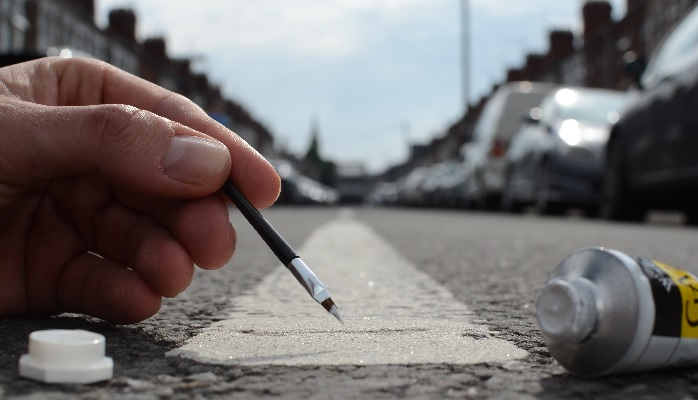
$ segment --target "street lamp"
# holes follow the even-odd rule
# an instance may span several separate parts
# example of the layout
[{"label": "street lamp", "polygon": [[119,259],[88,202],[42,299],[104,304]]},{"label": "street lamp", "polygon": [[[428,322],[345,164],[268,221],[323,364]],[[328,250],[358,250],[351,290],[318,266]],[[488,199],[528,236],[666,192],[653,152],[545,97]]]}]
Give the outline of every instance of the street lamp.
[{"label": "street lamp", "polygon": [[469,0],[461,0],[461,45],[462,91],[464,111],[467,112],[469,105],[470,79],[470,7]]}]

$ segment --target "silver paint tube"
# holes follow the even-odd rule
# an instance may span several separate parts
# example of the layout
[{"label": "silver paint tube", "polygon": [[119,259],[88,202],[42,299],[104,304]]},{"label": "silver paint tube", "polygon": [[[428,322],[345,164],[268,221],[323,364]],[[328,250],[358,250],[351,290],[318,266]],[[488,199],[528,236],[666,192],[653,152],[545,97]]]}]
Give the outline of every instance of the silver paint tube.
[{"label": "silver paint tube", "polygon": [[559,264],[550,279],[540,293],[536,305],[537,320],[550,353],[562,365],[574,374],[591,377],[648,370],[660,368],[698,365],[698,281],[694,275],[663,263],[640,257],[634,258],[619,251],[602,248],[584,248],[570,255]]}]

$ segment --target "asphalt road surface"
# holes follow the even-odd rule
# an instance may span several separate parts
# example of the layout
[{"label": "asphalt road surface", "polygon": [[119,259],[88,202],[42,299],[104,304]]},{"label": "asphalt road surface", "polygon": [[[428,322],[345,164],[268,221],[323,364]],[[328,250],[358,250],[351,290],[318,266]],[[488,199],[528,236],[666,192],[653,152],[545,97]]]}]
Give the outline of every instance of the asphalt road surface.
[{"label": "asphalt road surface", "polygon": [[[672,369],[593,379],[578,378],[567,373],[548,353],[535,321],[535,297],[555,266],[566,256],[581,247],[602,246],[659,260],[698,273],[698,229],[683,226],[668,218],[645,224],[616,224],[574,217],[546,218],[455,211],[367,208],[340,209],[274,207],[264,213],[330,289],[346,321],[342,327],[306,294],[235,211],[231,215],[238,232],[238,248],[232,262],[222,270],[199,272],[190,288],[176,299],[166,300],[160,314],[140,324],[119,327],[79,315],[64,315],[52,318],[21,318],[0,320],[0,399],[117,399],[332,398],[589,399],[698,399],[698,368]],[[86,329],[106,336],[107,354],[114,359],[114,379],[89,385],[49,385],[18,377],[18,358],[27,352],[28,334],[36,329]]]}]

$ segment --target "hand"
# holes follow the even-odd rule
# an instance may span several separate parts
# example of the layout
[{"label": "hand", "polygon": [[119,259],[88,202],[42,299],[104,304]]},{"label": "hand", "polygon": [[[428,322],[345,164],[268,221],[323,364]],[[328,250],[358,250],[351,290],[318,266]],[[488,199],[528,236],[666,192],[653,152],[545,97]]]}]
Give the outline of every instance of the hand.
[{"label": "hand", "polygon": [[279,192],[279,178],[273,168],[242,139],[208,117],[204,111],[185,98],[98,61],[86,59],[45,58],[0,69],[0,316],[52,315],[64,312],[83,313],[117,323],[130,323],[145,319],[158,312],[163,297],[174,297],[191,283],[194,265],[207,269],[219,268],[228,261],[234,252],[235,234],[228,217],[227,203],[217,191],[229,176],[259,209],[273,204]]}]

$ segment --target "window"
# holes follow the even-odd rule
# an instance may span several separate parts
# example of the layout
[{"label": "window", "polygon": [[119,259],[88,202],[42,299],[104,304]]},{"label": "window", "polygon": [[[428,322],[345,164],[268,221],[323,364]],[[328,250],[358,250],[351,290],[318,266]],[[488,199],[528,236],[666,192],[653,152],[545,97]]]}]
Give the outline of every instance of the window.
[{"label": "window", "polygon": [[698,8],[694,8],[692,12],[685,18],[660,46],[657,52],[650,63],[642,79],[644,87],[649,88],[654,86],[662,80],[668,77],[676,74],[682,71],[690,65],[695,65],[695,61],[698,60]]}]

